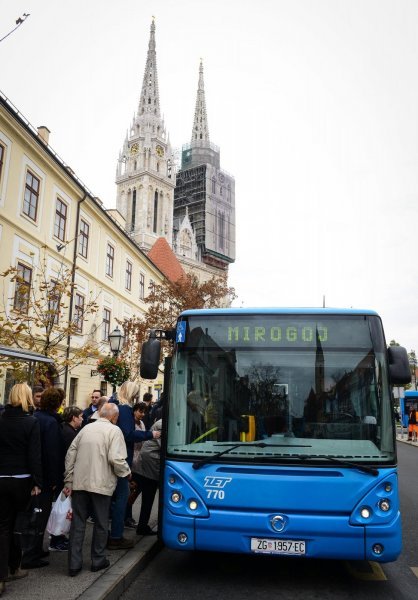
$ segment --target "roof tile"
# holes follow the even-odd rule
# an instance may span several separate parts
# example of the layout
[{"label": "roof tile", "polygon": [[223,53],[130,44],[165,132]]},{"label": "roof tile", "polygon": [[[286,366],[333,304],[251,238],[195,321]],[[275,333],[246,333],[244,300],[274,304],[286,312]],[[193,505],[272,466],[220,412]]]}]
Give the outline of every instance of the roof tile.
[{"label": "roof tile", "polygon": [[161,237],[160,236],[150,250],[148,256],[151,260],[162,272],[170,281],[175,282],[184,276],[185,276],[185,272],[177,258],[165,238]]}]

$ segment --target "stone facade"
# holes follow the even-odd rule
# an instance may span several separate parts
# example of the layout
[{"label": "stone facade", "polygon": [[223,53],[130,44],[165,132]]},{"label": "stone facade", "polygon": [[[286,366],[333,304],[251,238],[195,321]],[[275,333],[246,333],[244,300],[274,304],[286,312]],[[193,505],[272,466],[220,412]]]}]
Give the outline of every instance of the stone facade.
[{"label": "stone facade", "polygon": [[159,236],[165,238],[185,270],[198,276],[201,282],[213,276],[227,275],[229,264],[235,260],[235,179],[220,167],[220,149],[210,142],[206,105],[202,61],[199,68],[199,77],[191,140],[182,150],[181,168],[177,174],[174,157],[160,112],[156,55],[155,22],[151,26],[150,37],[141,95],[138,108],[125,139],[118,161],[116,181],[117,187],[117,208],[126,220],[127,230],[145,251],[149,251]]},{"label": "stone facade", "polygon": [[127,230],[144,251],[148,251],[159,237],[165,237],[171,246],[172,242],[173,218],[173,201],[175,181],[175,168],[174,159],[161,114],[159,97],[155,39],[155,24],[152,23],[147,57],[141,94],[137,111],[128,131],[118,160],[116,180],[117,188],[117,209],[125,217]]}]

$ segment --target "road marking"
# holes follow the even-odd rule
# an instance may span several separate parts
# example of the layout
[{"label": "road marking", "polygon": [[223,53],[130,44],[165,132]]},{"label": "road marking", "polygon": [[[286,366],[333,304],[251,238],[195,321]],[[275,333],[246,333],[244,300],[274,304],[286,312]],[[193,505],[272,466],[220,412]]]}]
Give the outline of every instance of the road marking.
[{"label": "road marking", "polygon": [[415,576],[418,578],[418,567],[410,567],[410,568]]},{"label": "road marking", "polygon": [[344,561],[345,566],[349,572],[354,578],[365,581],[365,580],[372,581],[382,581],[387,580],[387,578],[383,571],[381,567],[378,563],[369,561]]}]

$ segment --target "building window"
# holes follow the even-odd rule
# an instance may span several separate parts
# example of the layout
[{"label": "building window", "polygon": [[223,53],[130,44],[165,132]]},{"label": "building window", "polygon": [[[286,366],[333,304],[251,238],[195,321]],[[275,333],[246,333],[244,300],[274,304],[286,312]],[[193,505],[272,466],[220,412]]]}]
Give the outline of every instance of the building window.
[{"label": "building window", "polygon": [[212,179],[212,193],[215,194],[216,192],[216,181],[214,177]]},{"label": "building window", "polygon": [[26,176],[25,191],[24,195],[23,212],[26,215],[34,221],[36,221],[37,215],[38,206],[39,198],[40,180],[34,175],[29,171],[27,171]]},{"label": "building window", "polygon": [[58,196],[56,202],[55,219],[54,230],[54,234],[59,240],[64,241],[65,239],[66,227],[68,207]]},{"label": "building window", "polygon": [[219,249],[223,250],[224,249],[225,235],[225,217],[223,213],[219,213],[218,218],[218,231]]},{"label": "building window", "polygon": [[14,309],[24,313],[28,313],[32,279],[32,269],[23,263],[18,263],[17,268],[15,293],[14,298]]},{"label": "building window", "polygon": [[78,383],[78,378],[75,378],[71,377],[70,379],[69,400],[69,405],[72,406],[76,405],[77,401]]},{"label": "building window", "polygon": [[114,252],[115,254],[114,247],[110,244],[108,242],[107,246],[106,263],[106,275],[113,278],[114,266]]},{"label": "building window", "polygon": [[130,261],[126,261],[125,281],[125,286],[126,290],[131,291],[132,283],[132,264]]},{"label": "building window", "polygon": [[133,190],[132,194],[132,198],[131,217],[131,231],[134,231],[135,227],[136,213],[136,190]]},{"label": "building window", "polygon": [[155,191],[154,198],[154,208],[153,227],[153,232],[156,233],[157,231],[158,210],[158,193],[159,192]]},{"label": "building window", "polygon": [[5,158],[5,148],[1,143],[0,145],[0,183],[1,181],[2,175],[4,162]]},{"label": "building window", "polygon": [[139,290],[139,298],[142,300],[144,300],[145,296],[145,275],[142,273],[140,273]]},{"label": "building window", "polygon": [[90,227],[88,223],[81,218],[80,224],[78,244],[78,252],[82,257],[87,258],[88,252],[89,235],[89,231]]},{"label": "building window", "polygon": [[103,312],[102,333],[102,341],[108,342],[109,340],[110,327],[111,317],[111,313],[110,309],[104,307]]},{"label": "building window", "polygon": [[83,295],[79,293],[75,293],[74,314],[74,322],[77,333],[81,334],[83,330],[84,312],[85,300]]},{"label": "building window", "polygon": [[51,280],[48,298],[48,307],[50,322],[55,325],[59,325],[59,319],[61,295],[59,291],[58,284],[57,280]]}]

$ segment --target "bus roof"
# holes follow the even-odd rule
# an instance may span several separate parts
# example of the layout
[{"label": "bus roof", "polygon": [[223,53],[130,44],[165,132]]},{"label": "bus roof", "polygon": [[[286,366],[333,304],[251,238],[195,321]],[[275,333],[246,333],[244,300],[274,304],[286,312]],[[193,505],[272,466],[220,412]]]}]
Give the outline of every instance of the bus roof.
[{"label": "bus roof", "polygon": [[235,307],[235,308],[194,309],[190,309],[182,312],[179,316],[201,316],[218,315],[220,316],[252,314],[281,315],[320,315],[324,316],[333,315],[356,315],[379,316],[377,312],[368,309],[364,310],[348,308],[343,309],[341,308],[277,308],[272,307],[246,308]]}]

